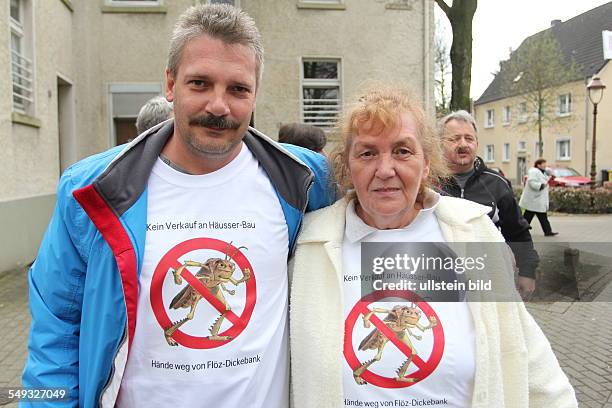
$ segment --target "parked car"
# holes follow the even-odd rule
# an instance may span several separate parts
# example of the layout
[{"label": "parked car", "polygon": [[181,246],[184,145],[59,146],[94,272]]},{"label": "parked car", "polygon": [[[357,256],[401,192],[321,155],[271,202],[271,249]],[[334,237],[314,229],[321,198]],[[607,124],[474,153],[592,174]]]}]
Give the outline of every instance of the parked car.
[{"label": "parked car", "polygon": [[552,167],[548,169],[551,173],[555,176],[549,180],[549,186],[570,187],[576,187],[580,186],[589,185],[592,179],[583,176],[573,168],[563,167]]}]

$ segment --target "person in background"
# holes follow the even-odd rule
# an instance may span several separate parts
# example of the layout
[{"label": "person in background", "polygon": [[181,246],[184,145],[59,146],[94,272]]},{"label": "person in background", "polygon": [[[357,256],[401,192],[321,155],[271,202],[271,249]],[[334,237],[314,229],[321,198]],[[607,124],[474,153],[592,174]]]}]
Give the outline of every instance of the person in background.
[{"label": "person in background", "polygon": [[553,236],[558,235],[558,232],[553,232],[549,221],[547,217],[547,213],[549,206],[549,189],[548,182],[552,176],[547,175],[546,166],[546,160],[542,158],[535,160],[533,168],[529,169],[526,182],[522,193],[519,202],[520,207],[524,209],[523,216],[530,225],[535,214],[537,216],[545,236]]},{"label": "person in background", "polygon": [[317,127],[299,123],[289,123],[281,126],[278,136],[278,141],[281,143],[285,143],[300,146],[322,154],[327,141],[326,135],[323,130]]},{"label": "person in background", "polygon": [[138,114],[135,125],[139,135],[146,130],[172,117],[173,113],[173,107],[171,103],[167,101],[165,97],[157,96],[148,100],[141,108]]},{"label": "person in background", "polygon": [[445,116],[438,123],[438,134],[442,141],[442,148],[453,177],[442,179],[440,187],[443,192],[452,196],[466,199],[490,207],[489,216],[501,232],[514,254],[518,269],[518,287],[523,299],[528,299],[535,290],[535,271],[539,262],[539,257],[534,248],[528,224],[524,219],[514,196],[510,182],[498,173],[487,168],[482,159],[477,156],[478,143],[477,128],[474,118],[466,111],[455,111]]},{"label": "person in background", "polygon": [[[405,248],[419,246],[439,247],[448,243],[498,243],[488,246],[487,277],[499,270],[511,271],[511,254],[501,234],[487,215],[489,208],[470,201],[438,194],[430,188],[447,172],[439,143],[421,107],[409,93],[390,86],[379,85],[362,94],[355,105],[348,105],[341,123],[341,143],[339,152],[332,155],[338,181],[347,195],[330,207],[307,214],[292,265],[290,312],[292,402],[294,408],[332,408],[378,406],[425,406],[439,408],[456,407],[577,408],[574,390],[559,365],[548,341],[522,302],[482,302],[414,300],[414,292],[403,290],[363,292],[376,272],[362,264],[365,248],[374,243],[405,243]],[[511,272],[504,285],[515,293]]]}]

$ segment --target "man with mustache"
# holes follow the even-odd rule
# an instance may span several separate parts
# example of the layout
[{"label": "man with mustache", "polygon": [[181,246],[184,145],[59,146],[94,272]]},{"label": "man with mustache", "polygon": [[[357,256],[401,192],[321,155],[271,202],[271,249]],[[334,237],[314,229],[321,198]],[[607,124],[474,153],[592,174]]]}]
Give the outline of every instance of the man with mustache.
[{"label": "man with mustache", "polygon": [[333,200],[325,157],[298,147],[280,145],[249,126],[263,72],[263,49],[259,32],[250,16],[230,6],[220,4],[193,6],[180,16],[172,34],[166,73],[165,98],[174,105],[174,118],[149,129],[127,144],[85,159],[67,169],[59,184],[56,209],[29,275],[32,319],[28,358],[23,377],[23,387],[67,389],[69,406],[167,406],[174,405],[230,407],[288,407],[288,294],[287,259],[292,255],[304,212],[326,206]]},{"label": "man with mustache", "polygon": [[519,271],[518,286],[519,291],[524,299],[528,299],[535,289],[535,271],[539,261],[539,257],[533,246],[528,224],[521,214],[520,209],[514,197],[510,182],[498,173],[486,167],[482,159],[476,155],[478,147],[477,127],[474,118],[466,111],[456,111],[445,116],[438,123],[438,132],[442,140],[443,152],[453,176],[441,182],[441,188],[444,192],[452,196],[463,198],[482,204],[491,208],[489,215],[493,222],[497,225],[514,254]]}]

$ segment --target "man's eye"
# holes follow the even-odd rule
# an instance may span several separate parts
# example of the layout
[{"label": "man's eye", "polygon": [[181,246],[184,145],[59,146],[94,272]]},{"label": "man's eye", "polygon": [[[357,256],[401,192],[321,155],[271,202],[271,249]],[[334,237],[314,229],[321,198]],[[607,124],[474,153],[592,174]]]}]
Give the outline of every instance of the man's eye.
[{"label": "man's eye", "polygon": [[205,82],[201,80],[193,80],[189,81],[190,84],[196,87],[203,87],[205,84]]},{"label": "man's eye", "polygon": [[246,87],[242,86],[234,86],[230,89],[234,92],[239,93],[246,93],[250,92],[250,89]]}]

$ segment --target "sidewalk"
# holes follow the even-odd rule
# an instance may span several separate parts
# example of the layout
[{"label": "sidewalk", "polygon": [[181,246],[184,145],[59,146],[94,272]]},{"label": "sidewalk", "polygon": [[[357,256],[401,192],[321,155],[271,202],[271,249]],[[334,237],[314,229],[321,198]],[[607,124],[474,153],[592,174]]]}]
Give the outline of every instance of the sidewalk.
[{"label": "sidewalk", "polygon": [[[528,308],[547,336],[560,363],[575,389],[581,407],[594,408],[612,408],[612,302],[596,301],[585,303],[528,303]],[[20,385],[21,372],[27,353],[27,339],[30,319],[27,303],[27,273],[23,269],[0,274],[0,325],[3,329],[0,334],[0,387],[16,387]],[[544,237],[536,219],[532,222],[534,242],[552,241],[577,243],[584,242],[612,242],[612,215],[561,215],[549,217],[554,230],[561,233],[555,237]],[[598,299],[612,299],[612,283],[599,295]],[[586,245],[581,250],[588,251],[590,246]],[[15,403],[6,406],[15,407]],[[0,398],[0,406],[4,402]]]},{"label": "sidewalk", "polygon": [[[27,273],[25,269],[0,273],[0,325],[3,329],[0,333],[0,387],[16,387],[20,385],[23,366],[27,355],[27,345],[30,317],[28,308]],[[0,395],[0,406],[4,402]],[[9,408],[18,404],[8,404]]]}]

